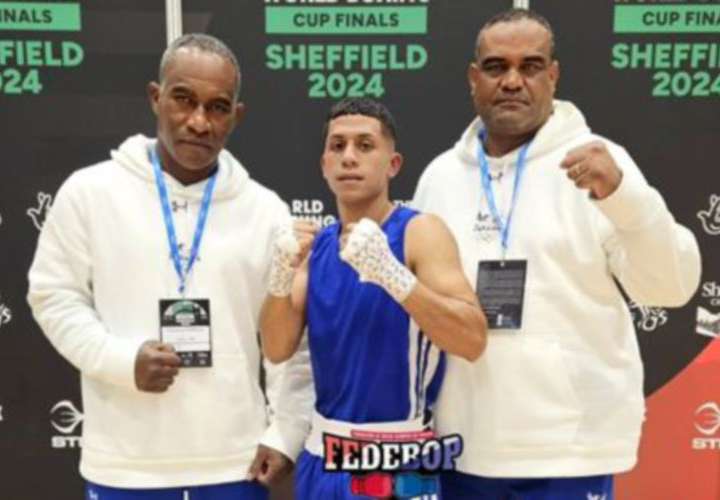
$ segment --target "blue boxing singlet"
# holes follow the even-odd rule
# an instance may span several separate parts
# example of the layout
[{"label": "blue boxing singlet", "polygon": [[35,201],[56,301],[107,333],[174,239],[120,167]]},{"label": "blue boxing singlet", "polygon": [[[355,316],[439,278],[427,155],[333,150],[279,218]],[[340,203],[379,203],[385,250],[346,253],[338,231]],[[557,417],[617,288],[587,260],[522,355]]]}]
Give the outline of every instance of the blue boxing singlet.
[{"label": "blue boxing singlet", "polygon": [[[384,290],[374,283],[360,282],[357,272],[339,257],[341,224],[337,223],[323,229],[315,239],[310,257],[307,308],[307,320],[310,352],[316,392],[316,411],[325,418],[356,423],[371,423],[423,419],[428,422],[441,385],[446,363],[445,356],[421,331],[405,310]],[[392,252],[399,261],[405,263],[404,241],[407,224],[419,212],[398,206],[382,226]]]}]

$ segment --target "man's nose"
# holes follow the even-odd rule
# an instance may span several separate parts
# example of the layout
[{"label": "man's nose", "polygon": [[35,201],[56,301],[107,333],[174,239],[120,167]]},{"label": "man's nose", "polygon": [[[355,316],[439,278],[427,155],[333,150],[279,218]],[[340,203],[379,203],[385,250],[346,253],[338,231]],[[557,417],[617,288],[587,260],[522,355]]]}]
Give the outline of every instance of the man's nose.
[{"label": "man's nose", "polygon": [[207,116],[206,111],[203,105],[198,105],[193,111],[190,116],[187,123],[189,128],[197,135],[203,135],[209,132],[210,128],[210,123]]},{"label": "man's nose", "polygon": [[510,68],[503,77],[502,83],[502,87],[507,90],[519,90],[523,85],[523,78],[519,71],[514,68]]},{"label": "man's nose", "polygon": [[347,166],[351,167],[357,165],[357,159],[356,152],[355,148],[351,145],[347,145],[342,152],[342,162],[343,166]]}]

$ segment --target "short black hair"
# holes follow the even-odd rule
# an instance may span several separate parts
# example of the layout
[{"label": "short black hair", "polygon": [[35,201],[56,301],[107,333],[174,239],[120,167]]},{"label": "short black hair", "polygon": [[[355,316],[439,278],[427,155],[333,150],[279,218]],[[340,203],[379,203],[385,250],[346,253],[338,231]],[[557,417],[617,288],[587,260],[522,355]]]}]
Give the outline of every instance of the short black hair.
[{"label": "short black hair", "polygon": [[323,127],[322,136],[323,143],[327,140],[327,136],[330,122],[338,117],[346,115],[360,115],[375,118],[380,121],[382,128],[384,134],[389,137],[395,142],[397,142],[397,126],[394,118],[386,106],[379,102],[373,99],[364,97],[358,98],[345,98],[333,105],[328,113]]},{"label": "short black hair", "polygon": [[475,47],[476,55],[479,48],[480,38],[484,31],[493,26],[500,23],[508,23],[526,20],[534,21],[539,24],[549,32],[550,36],[550,55],[551,59],[555,59],[555,38],[554,31],[549,21],[542,15],[532,10],[523,8],[512,8],[497,14],[492,17],[482,26],[477,35]]},{"label": "short black hair", "polygon": [[237,58],[229,47],[216,37],[202,33],[188,33],[177,38],[168,46],[162,56],[159,68],[159,82],[162,83],[168,65],[178,51],[183,48],[196,49],[200,51],[217,55],[232,64],[235,70],[236,83],[235,88],[235,99],[239,96],[240,91],[241,77],[240,67]]}]

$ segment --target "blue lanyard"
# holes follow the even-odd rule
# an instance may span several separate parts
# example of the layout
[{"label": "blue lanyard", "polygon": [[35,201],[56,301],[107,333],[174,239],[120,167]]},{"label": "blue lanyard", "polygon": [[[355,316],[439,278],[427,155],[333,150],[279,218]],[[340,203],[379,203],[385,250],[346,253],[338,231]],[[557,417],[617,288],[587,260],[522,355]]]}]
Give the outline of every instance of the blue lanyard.
[{"label": "blue lanyard", "polygon": [[166,184],[155,148],[151,148],[151,160],[153,165],[155,178],[161,203],[168,240],[175,270],[178,276],[180,283],[178,290],[180,294],[184,296],[187,278],[197,258],[206,223],[211,200],[217,176],[217,172],[210,177],[205,188],[199,213],[190,255],[186,268],[183,270],[177,238]]},{"label": "blue lanyard", "polygon": [[488,162],[483,145],[483,140],[485,136],[485,132],[483,129],[478,136],[479,143],[478,150],[478,155],[481,173],[482,186],[486,196],[489,208],[494,219],[501,232],[501,243],[504,257],[508,248],[509,236],[511,221],[519,191],[520,181],[526,166],[526,157],[531,141],[523,145],[518,155],[517,166],[510,209],[506,220],[504,221],[498,211],[492,186]]}]

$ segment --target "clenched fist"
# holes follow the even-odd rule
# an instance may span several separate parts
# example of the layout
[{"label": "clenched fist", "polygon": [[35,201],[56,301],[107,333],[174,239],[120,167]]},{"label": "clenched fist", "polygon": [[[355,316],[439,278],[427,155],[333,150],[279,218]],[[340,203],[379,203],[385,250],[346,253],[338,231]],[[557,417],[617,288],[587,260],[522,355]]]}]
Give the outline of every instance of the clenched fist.
[{"label": "clenched fist", "polygon": [[173,382],[178,373],[178,369],[181,364],[181,360],[171,345],[154,340],[150,340],[142,344],[137,355],[135,365],[135,382],[138,389],[149,392],[165,392]]},{"label": "clenched fist", "polygon": [[570,150],[561,163],[561,168],[565,169],[567,177],[573,181],[578,188],[589,190],[593,198],[601,200],[607,197],[617,189],[622,179],[622,172],[618,167],[604,143],[600,141],[594,141]]}]

